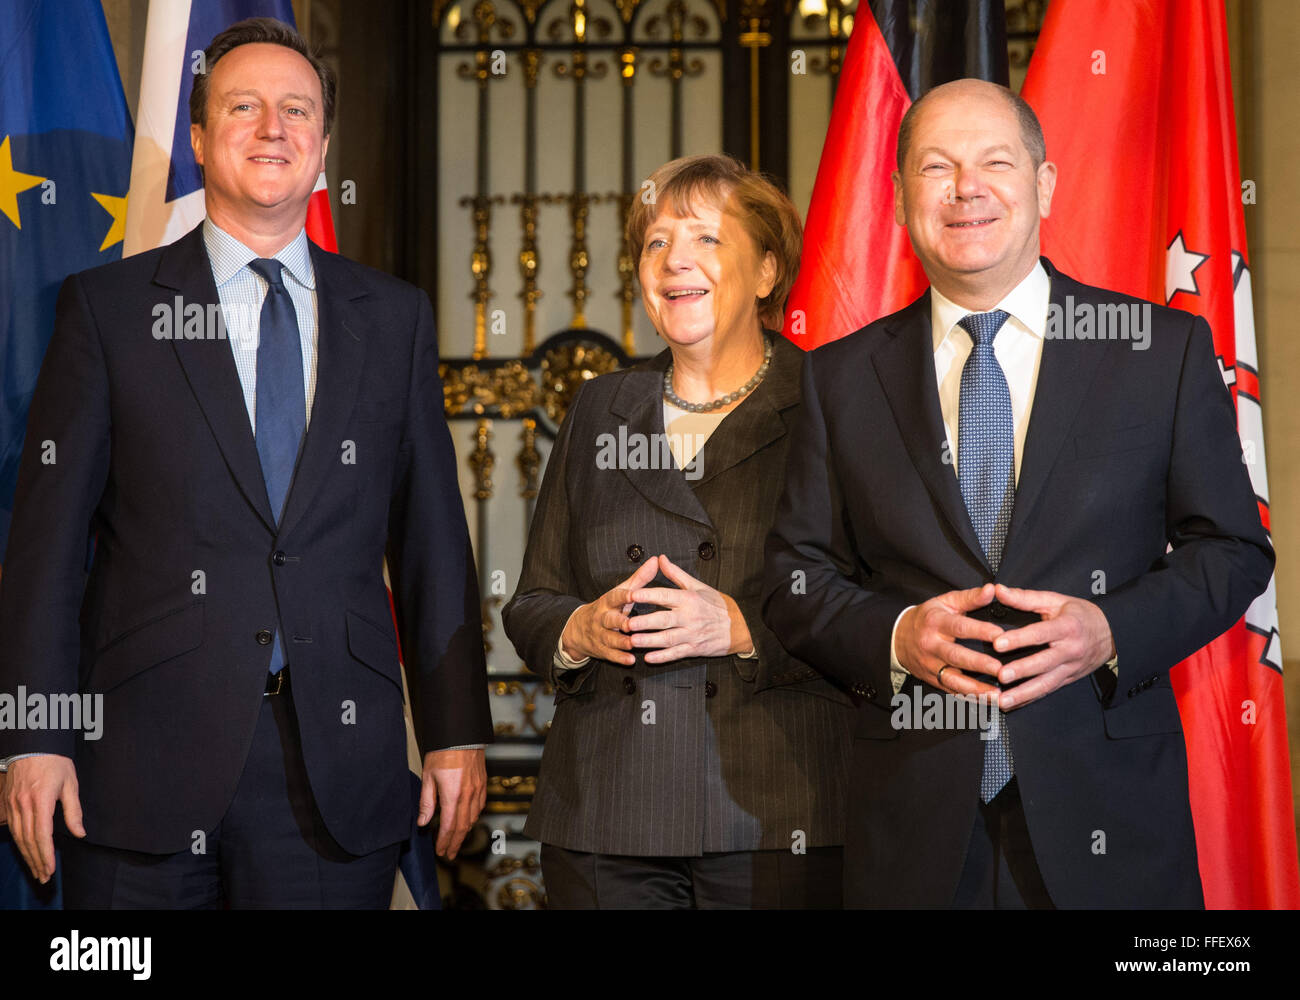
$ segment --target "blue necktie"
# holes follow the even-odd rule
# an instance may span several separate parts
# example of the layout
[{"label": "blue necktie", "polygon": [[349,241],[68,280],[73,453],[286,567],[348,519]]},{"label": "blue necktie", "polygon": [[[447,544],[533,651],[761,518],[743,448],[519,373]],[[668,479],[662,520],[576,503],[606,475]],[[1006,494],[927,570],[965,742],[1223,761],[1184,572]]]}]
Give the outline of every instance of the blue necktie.
[{"label": "blue necktie", "polygon": [[[976,535],[995,576],[1000,565],[1015,498],[1014,429],[1012,406],[1007,381],[994,353],[994,338],[1009,315],[1004,310],[966,315],[958,324],[970,335],[974,346],[963,368],[960,382],[958,468],[959,485]],[[1001,712],[994,706],[985,747],[980,793],[983,802],[990,802],[1015,774],[1009,734]]]},{"label": "blue necktie", "polygon": [[[302,351],[296,313],[291,297],[283,282],[280,261],[273,259],[255,259],[247,266],[267,281],[268,289],[261,309],[257,358],[255,422],[255,439],[271,509],[278,525],[292,479],[306,422]],[[278,629],[269,670],[277,674],[286,662]]]}]

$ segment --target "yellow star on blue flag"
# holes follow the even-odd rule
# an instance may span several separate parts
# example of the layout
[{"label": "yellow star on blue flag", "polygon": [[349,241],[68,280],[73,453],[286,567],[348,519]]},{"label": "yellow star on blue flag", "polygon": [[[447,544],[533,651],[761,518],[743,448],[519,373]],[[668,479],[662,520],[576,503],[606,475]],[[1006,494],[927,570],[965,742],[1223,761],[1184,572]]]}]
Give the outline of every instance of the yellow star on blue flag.
[{"label": "yellow star on blue flag", "polygon": [[123,241],[125,232],[127,201],[127,196],[118,197],[92,192],[91,196],[112,216],[112,223],[99,249],[101,252]]},{"label": "yellow star on blue flag", "polygon": [[16,171],[13,166],[10,144],[10,138],[7,134],[0,144],[0,210],[18,229],[22,229],[18,203],[18,194],[42,183],[48,178]]}]

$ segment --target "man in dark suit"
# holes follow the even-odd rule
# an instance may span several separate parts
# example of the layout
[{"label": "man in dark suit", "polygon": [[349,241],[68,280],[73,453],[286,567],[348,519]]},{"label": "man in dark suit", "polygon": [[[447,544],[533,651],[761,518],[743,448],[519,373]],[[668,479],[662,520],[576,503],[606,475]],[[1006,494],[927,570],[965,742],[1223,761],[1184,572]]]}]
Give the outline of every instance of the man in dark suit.
[{"label": "man in dark suit", "polygon": [[[57,803],[73,836],[65,855],[65,901],[73,907],[383,907],[389,903],[400,843],[409,834],[413,809],[403,719],[403,682],[382,570],[387,556],[423,770],[420,823],[442,805],[439,849],[453,856],[486,796],[482,744],[491,737],[476,580],[442,402],[431,308],[422,291],[307,244],[304,228],[308,200],[324,163],[334,104],[334,77],[289,27],[266,18],[237,24],[213,40],[191,104],[193,150],[205,176],[207,220],[177,243],[67,279],[32,407],[0,600],[0,686],[54,699],[72,694],[100,720],[97,735],[65,724],[0,731],[9,822],[28,866],[43,882],[53,874],[53,815]],[[85,577],[88,538],[95,548]]]},{"label": "man in dark suit", "polygon": [[[974,80],[935,88],[911,108],[900,129],[895,207],[932,285],[912,306],[813,352],[805,369],[802,417],[792,444],[786,490],[768,546],[765,619],[791,653],[849,685],[860,698],[846,858],[846,904],[859,906],[1062,907],[1203,905],[1188,797],[1184,740],[1168,671],[1235,621],[1269,580],[1273,557],[1242,462],[1234,415],[1203,319],[1076,283],[1039,256],[1039,220],[1049,212],[1056,177],[1033,112],[1009,90]],[[978,712],[955,700],[963,694],[985,699]],[[1075,336],[1086,313],[1092,339]]]}]

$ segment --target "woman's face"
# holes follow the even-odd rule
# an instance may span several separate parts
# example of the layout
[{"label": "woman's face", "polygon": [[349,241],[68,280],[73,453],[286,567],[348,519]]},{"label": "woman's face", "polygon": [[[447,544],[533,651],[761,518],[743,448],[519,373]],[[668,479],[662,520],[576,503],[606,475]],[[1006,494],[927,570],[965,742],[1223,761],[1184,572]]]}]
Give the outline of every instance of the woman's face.
[{"label": "woman's face", "polygon": [[735,335],[759,331],[758,300],[770,293],[776,276],[776,257],[770,252],[762,256],[741,222],[723,207],[701,197],[692,204],[690,214],[680,216],[666,209],[660,212],[647,229],[639,263],[639,275],[645,309],[656,329],[671,346],[688,346],[711,340],[716,347]]}]

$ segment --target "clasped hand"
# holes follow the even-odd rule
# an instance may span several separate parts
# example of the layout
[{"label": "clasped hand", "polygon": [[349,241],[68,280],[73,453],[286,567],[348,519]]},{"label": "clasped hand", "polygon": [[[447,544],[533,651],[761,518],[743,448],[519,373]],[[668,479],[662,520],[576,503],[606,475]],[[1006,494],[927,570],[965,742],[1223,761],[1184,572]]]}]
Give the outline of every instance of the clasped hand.
[{"label": "clasped hand", "polygon": [[[594,601],[577,609],[560,637],[564,652],[575,659],[588,656],[627,666],[635,664],[634,649],[646,649],[645,662],[657,665],[688,657],[711,657],[751,651],[754,646],[744,617],[735,601],[691,576],[664,555],[651,557],[632,575]],[[648,587],[660,570],[678,588]],[[653,604],[663,609],[638,616],[631,614],[635,604]]]},{"label": "clasped hand", "polygon": [[[1001,584],[986,584],[980,588],[948,592],[907,610],[900,620],[895,636],[895,653],[901,665],[914,676],[945,691],[978,697],[996,697],[999,708],[1005,711],[1028,704],[1088,674],[1115,655],[1113,638],[1103,611],[1093,602],[1054,592],[1014,588]],[[1007,606],[1041,615],[1041,620],[1011,631],[994,624],[968,617],[967,613],[990,604],[995,599]],[[999,654],[1040,644],[1046,648],[1004,665],[997,658],[959,645],[957,639],[975,639],[990,643]],[[1014,689],[1002,690],[978,676],[995,677],[1003,685],[1022,680]]]}]

